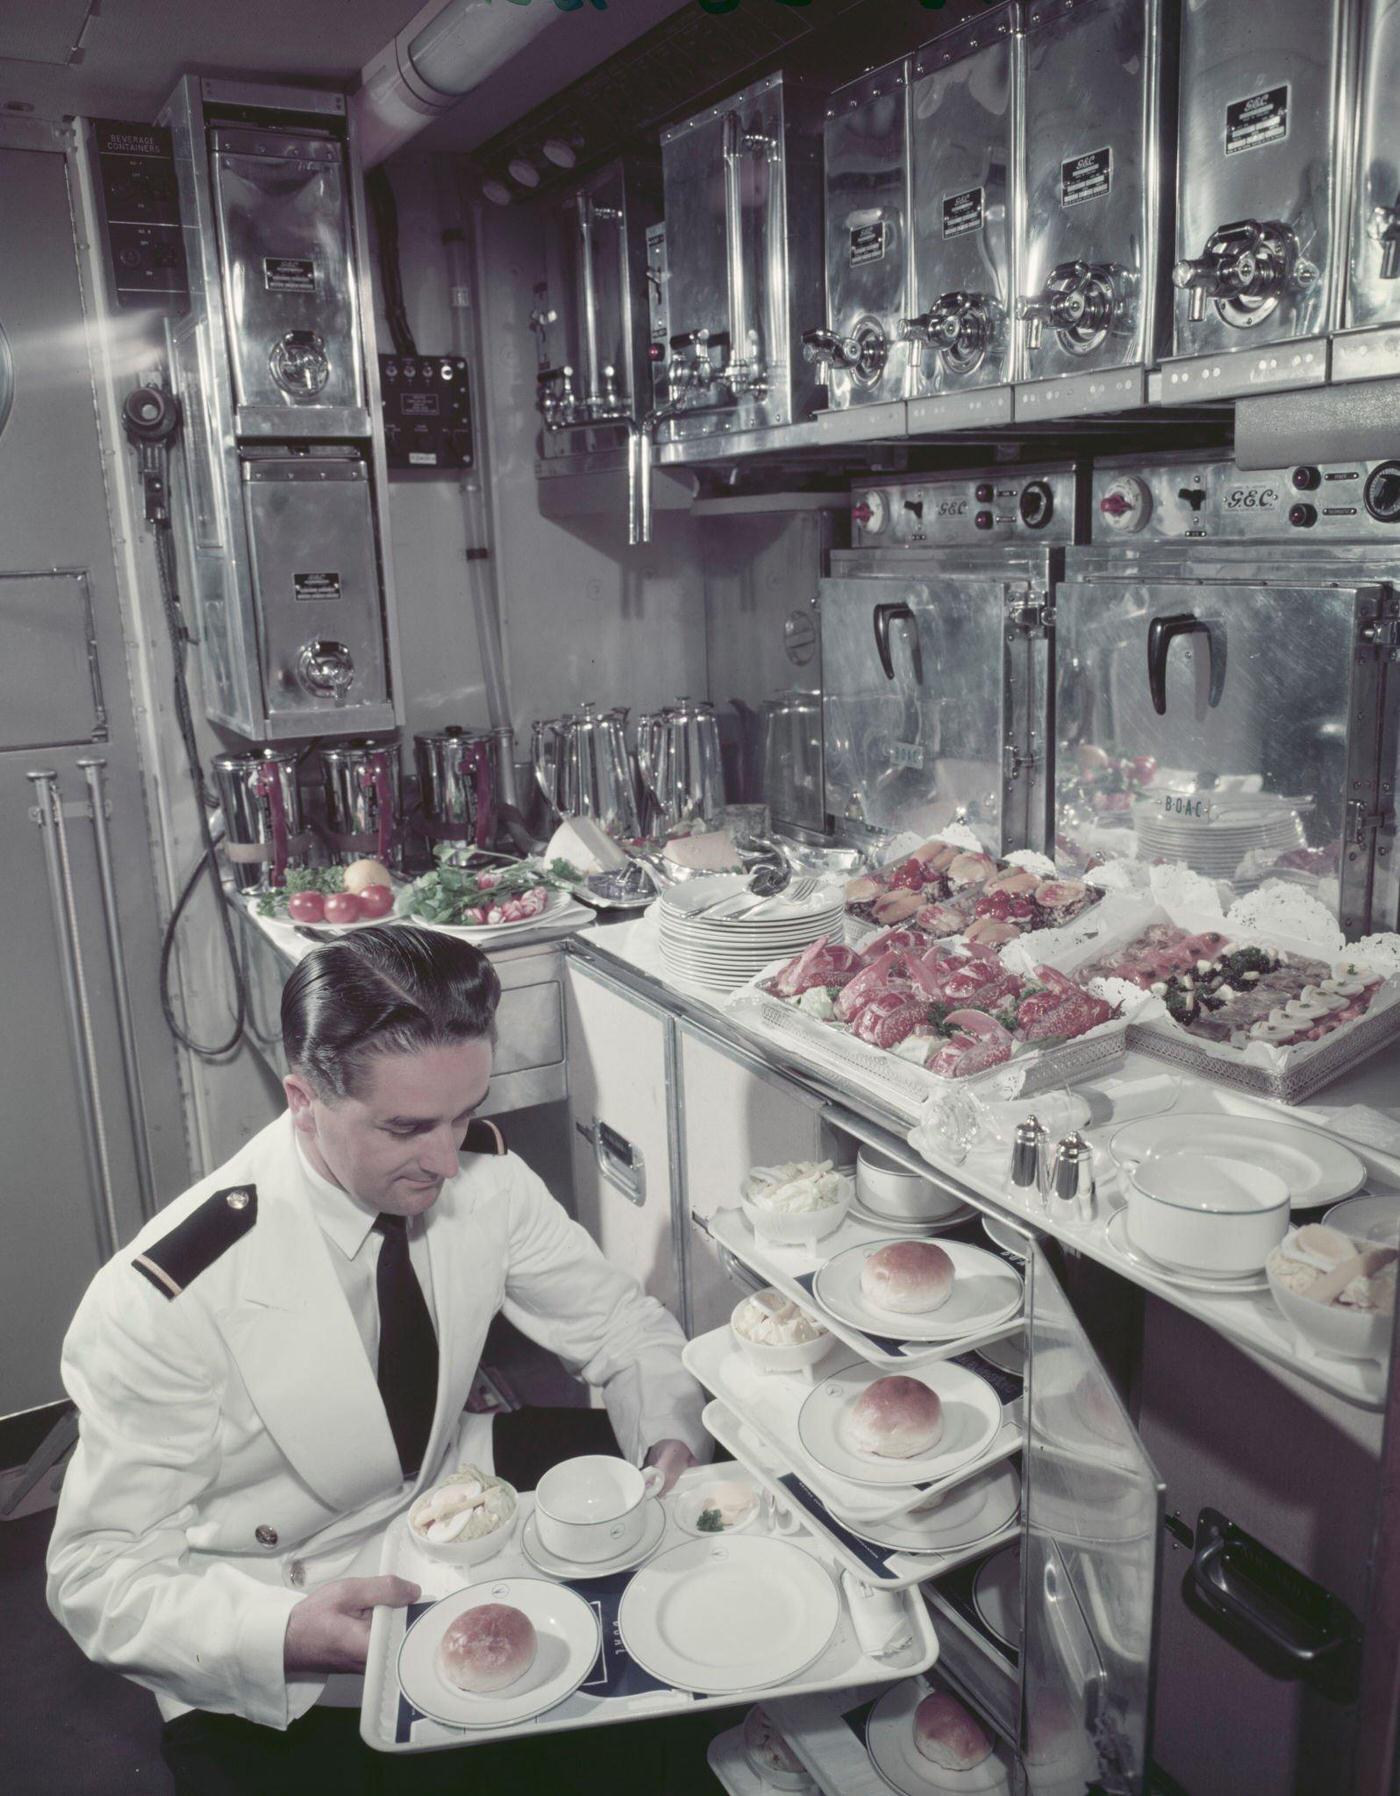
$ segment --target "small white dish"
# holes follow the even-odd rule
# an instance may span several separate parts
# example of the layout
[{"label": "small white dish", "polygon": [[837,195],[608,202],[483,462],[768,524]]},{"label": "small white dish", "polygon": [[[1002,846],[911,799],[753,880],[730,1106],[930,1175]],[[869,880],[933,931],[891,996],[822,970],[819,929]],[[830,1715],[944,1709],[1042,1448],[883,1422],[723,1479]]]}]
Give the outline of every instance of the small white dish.
[{"label": "small white dish", "polygon": [[[561,1585],[525,1577],[513,1577],[455,1592],[432,1606],[409,1627],[400,1646],[397,1665],[400,1688],[411,1704],[427,1717],[452,1727],[493,1729],[517,1724],[558,1705],[579,1687],[596,1663],[602,1640],[596,1610],[577,1593]],[[523,1611],[535,1627],[538,1643],[534,1664],[515,1684],[486,1695],[461,1690],[447,1680],[438,1664],[438,1650],[451,1623],[466,1610],[490,1603],[504,1603]]]},{"label": "small white dish", "polygon": [[833,1257],[816,1273],[812,1294],[835,1317],[869,1334],[902,1341],[943,1342],[1014,1317],[1022,1304],[1024,1289],[1020,1275],[999,1256],[963,1242],[948,1241],[940,1244],[953,1262],[954,1282],[946,1302],[927,1314],[912,1315],[881,1309],[865,1298],[861,1288],[861,1271],[870,1255],[890,1242],[861,1243]]},{"label": "small white dish", "polygon": [[855,1177],[857,1193],[864,1208],[900,1223],[918,1223],[943,1220],[962,1211],[966,1206],[960,1198],[940,1187],[934,1180],[871,1148],[862,1146],[858,1151]]},{"label": "small white dish", "polygon": [[1323,1218],[1324,1223],[1353,1238],[1377,1245],[1400,1246],[1400,1192],[1393,1191],[1358,1196],[1346,1200],[1326,1212]]},{"label": "small white dish", "polygon": [[[712,1540],[740,1532],[748,1528],[757,1518],[761,1511],[761,1501],[759,1491],[750,1487],[752,1501],[737,1520],[718,1530],[699,1527],[699,1516],[716,1505],[710,1499],[710,1486],[698,1485],[676,1494],[672,1501],[671,1513],[676,1525],[686,1533],[697,1538]],[[717,1483],[738,1484],[740,1479],[715,1479]]]},{"label": "small white dish", "polygon": [[1388,1355],[1393,1329],[1393,1316],[1389,1313],[1334,1304],[1322,1304],[1288,1288],[1275,1276],[1275,1265],[1286,1244],[1282,1244],[1269,1257],[1264,1269],[1269,1289],[1283,1315],[1304,1339],[1323,1352],[1345,1359],[1383,1359]]},{"label": "small white dish", "polygon": [[794,1544],[762,1537],[694,1539],[660,1554],[631,1579],[618,1607],[617,1627],[629,1656],[663,1684],[711,1696],[755,1690],[790,1681],[822,1655],[839,1625],[843,1607],[835,1583],[819,1561]]},{"label": "small white dish", "polygon": [[619,1456],[596,1454],[574,1457],[551,1466],[537,1482],[533,1517],[538,1537],[545,1549],[570,1563],[600,1563],[626,1553],[639,1544],[645,1532],[647,1501],[660,1495],[665,1476],[654,1465],[638,1469]]},{"label": "small white dish", "polygon": [[850,1409],[868,1386],[887,1374],[867,1364],[852,1366],[821,1381],[802,1404],[797,1425],[800,1444],[819,1466],[856,1484],[878,1487],[920,1485],[942,1479],[983,1455],[1002,1425],[1002,1406],[989,1381],[961,1366],[941,1361],[906,1373],[938,1394],[943,1407],[943,1432],[928,1453],[908,1458],[887,1458],[863,1452],[850,1441],[847,1426]]},{"label": "small white dish", "polygon": [[1193,1273],[1238,1276],[1257,1272],[1288,1229],[1289,1193],[1283,1178],[1243,1160],[1183,1151],[1145,1158],[1130,1171],[1125,1182],[1127,1234],[1134,1247],[1158,1262]]},{"label": "small white dish", "polygon": [[901,1796],[1010,1796],[1012,1785],[1004,1748],[994,1738],[991,1756],[968,1771],[954,1771],[937,1765],[918,1751],[914,1737],[915,1710],[932,1687],[921,1679],[910,1679],[898,1684],[881,1696],[866,1724],[866,1746],[876,1771]]},{"label": "small white dish", "polygon": [[746,1297],[737,1304],[731,1315],[731,1332],[742,1354],[760,1373],[789,1374],[808,1371],[819,1363],[830,1349],[835,1338],[820,1323],[812,1320],[819,1332],[813,1341],[792,1343],[769,1343],[752,1340],[738,1325],[738,1317],[751,1300]]},{"label": "small white dish", "polygon": [[1105,1231],[1106,1242],[1117,1254],[1139,1270],[1184,1289],[1219,1295],[1257,1293],[1268,1289],[1264,1271],[1239,1276],[1225,1275],[1212,1277],[1159,1263],[1136,1248],[1126,1232],[1126,1212],[1120,1210],[1110,1220]]},{"label": "small white dish", "polygon": [[[493,1531],[475,1539],[435,1544],[409,1520],[407,1524],[408,1534],[413,1543],[427,1555],[444,1563],[460,1566],[471,1566],[483,1564],[498,1554],[514,1537],[519,1517],[519,1499],[514,1487],[504,1480],[493,1480],[511,1494],[512,1506],[510,1515]],[[409,1510],[409,1517],[432,1492],[424,1493]]]},{"label": "small white dish", "polygon": [[977,1616],[996,1641],[1014,1652],[1019,1652],[1022,1638],[1021,1603],[1021,1554],[1019,1541],[1013,1541],[990,1556],[978,1570],[973,1580],[972,1599]]},{"label": "small white dish", "polygon": [[947,1232],[976,1217],[978,1211],[972,1206],[965,1206],[953,1213],[933,1221],[911,1222],[895,1216],[881,1214],[862,1204],[858,1195],[852,1202],[850,1212],[851,1217],[882,1229],[896,1228],[905,1236],[923,1238]]},{"label": "small white dish", "polygon": [[965,1550],[1004,1531],[1018,1516],[1021,1500],[1021,1480],[1014,1465],[1005,1463],[955,1486],[929,1509],[911,1511],[878,1523],[842,1524],[860,1539],[889,1550],[913,1554],[940,1554]]},{"label": "small white dish", "polygon": [[1313,1209],[1356,1193],[1367,1177],[1365,1165],[1351,1149],[1332,1137],[1288,1121],[1208,1113],[1176,1113],[1127,1123],[1113,1134],[1108,1145],[1111,1156],[1127,1174],[1144,1158],[1184,1152],[1204,1153],[1222,1158],[1242,1160],[1280,1176],[1287,1185],[1293,1210]]},{"label": "small white dish", "polygon": [[639,1541],[614,1557],[600,1561],[577,1561],[566,1559],[551,1551],[541,1540],[535,1515],[528,1516],[521,1529],[520,1544],[523,1554],[536,1569],[550,1577],[572,1582],[605,1577],[640,1565],[656,1551],[665,1532],[666,1516],[660,1500],[648,1499],[644,1506],[643,1532]]},{"label": "small white dish", "polygon": [[742,1209],[757,1239],[780,1245],[799,1245],[813,1243],[829,1236],[837,1230],[848,1214],[854,1192],[854,1181],[849,1173],[837,1171],[831,1176],[841,1182],[835,1201],[815,1210],[792,1212],[771,1209],[752,1194],[759,1188],[751,1173],[742,1183],[740,1193]]}]

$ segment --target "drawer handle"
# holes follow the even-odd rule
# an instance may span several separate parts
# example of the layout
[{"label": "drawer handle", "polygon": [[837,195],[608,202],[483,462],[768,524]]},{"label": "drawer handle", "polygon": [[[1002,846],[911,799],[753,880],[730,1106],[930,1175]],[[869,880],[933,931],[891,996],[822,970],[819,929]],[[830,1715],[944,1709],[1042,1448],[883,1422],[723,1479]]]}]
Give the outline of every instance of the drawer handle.
[{"label": "drawer handle", "polygon": [[616,1189],[630,1202],[638,1207],[644,1205],[646,1198],[646,1180],[644,1156],[638,1148],[599,1117],[589,1124],[576,1122],[575,1127],[578,1133],[592,1145],[601,1177]]}]

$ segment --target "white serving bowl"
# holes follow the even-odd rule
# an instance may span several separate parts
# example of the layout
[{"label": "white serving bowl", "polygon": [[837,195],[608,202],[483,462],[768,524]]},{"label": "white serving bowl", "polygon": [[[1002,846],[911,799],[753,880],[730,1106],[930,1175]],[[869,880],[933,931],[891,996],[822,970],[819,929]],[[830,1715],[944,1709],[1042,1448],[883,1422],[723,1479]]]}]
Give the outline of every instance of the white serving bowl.
[{"label": "white serving bowl", "polygon": [[735,1325],[735,1318],[748,1299],[744,1298],[736,1305],[731,1315],[731,1333],[742,1354],[756,1370],[766,1373],[786,1373],[803,1371],[817,1364],[831,1347],[834,1338],[829,1331],[823,1330],[816,1340],[804,1343],[782,1344],[759,1343],[750,1339]]},{"label": "white serving bowl", "polygon": [[1179,1151],[1162,1157],[1148,1156],[1134,1168],[1125,1183],[1127,1203],[1126,1227],[1130,1243],[1144,1254],[1167,1265],[1219,1275],[1256,1273],[1288,1231],[1290,1200],[1287,1186],[1279,1176],[1241,1161]]},{"label": "white serving bowl", "polygon": [[856,1192],[863,1207],[883,1220],[914,1223],[938,1221],[956,1213],[963,1207],[960,1200],[933,1182],[873,1149],[863,1147],[858,1151],[856,1171]]},{"label": "white serving bowl", "polygon": [[840,1195],[835,1202],[820,1209],[802,1212],[773,1211],[755,1200],[751,1193],[755,1187],[751,1178],[745,1178],[740,1191],[743,1212],[760,1239],[783,1245],[800,1245],[818,1241],[835,1232],[846,1218],[854,1192],[854,1182],[849,1174],[837,1172],[841,1187]]},{"label": "white serving bowl", "polygon": [[[415,1544],[426,1554],[445,1563],[460,1566],[471,1566],[483,1563],[497,1555],[513,1537],[519,1520],[519,1496],[514,1487],[504,1480],[497,1480],[511,1495],[513,1506],[509,1517],[490,1533],[473,1539],[442,1543],[431,1542],[409,1522],[408,1531]],[[410,1508],[410,1515],[431,1491],[424,1493]]]},{"label": "white serving bowl", "polygon": [[1305,1339],[1327,1352],[1349,1359],[1384,1359],[1388,1353],[1394,1318],[1387,1312],[1360,1310],[1336,1304],[1320,1304],[1287,1288],[1274,1274],[1278,1249],[1269,1254],[1265,1269],[1270,1291],[1284,1316]]}]

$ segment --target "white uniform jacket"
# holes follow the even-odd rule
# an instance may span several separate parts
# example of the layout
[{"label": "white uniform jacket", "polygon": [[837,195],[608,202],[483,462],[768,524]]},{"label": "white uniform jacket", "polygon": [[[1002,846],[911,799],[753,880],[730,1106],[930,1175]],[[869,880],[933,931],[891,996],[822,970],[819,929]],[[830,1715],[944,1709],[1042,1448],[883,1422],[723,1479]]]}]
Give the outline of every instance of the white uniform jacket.
[{"label": "white uniform jacket", "polygon": [[[80,1413],[80,1439],[64,1485],[48,1558],[50,1608],[89,1656],[153,1689],[167,1718],[197,1707],[283,1728],[322,1695],[323,1679],[285,1680],[282,1649],[288,1613],[309,1585],[378,1571],[378,1537],[421,1489],[463,1460],[490,1466],[489,1417],[462,1414],[490,1322],[498,1311],[601,1390],[622,1449],[637,1460],[659,1439],[680,1438],[702,1455],[701,1393],[678,1359],[684,1336],[673,1317],[606,1259],[517,1156],[468,1155],[429,1213],[426,1231],[439,1336],[440,1376],[433,1430],[418,1480],[405,1485],[376,1380],[298,1172],[290,1115],[283,1114],[226,1164],[165,1209],[93,1279],[64,1344],[63,1380]],[[256,1187],[256,1222],[173,1297],[132,1264],[216,1191]]]}]

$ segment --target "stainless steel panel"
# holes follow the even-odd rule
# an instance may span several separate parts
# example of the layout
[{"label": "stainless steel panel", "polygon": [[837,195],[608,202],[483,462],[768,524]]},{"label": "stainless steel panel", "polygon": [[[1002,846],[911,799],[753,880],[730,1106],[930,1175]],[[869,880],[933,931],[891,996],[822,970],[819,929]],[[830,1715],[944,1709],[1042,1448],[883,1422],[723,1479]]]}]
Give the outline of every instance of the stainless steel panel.
[{"label": "stainless steel panel", "polygon": [[760,82],[662,134],[671,358],[667,371],[667,397],[657,433],[660,445],[786,427],[808,415],[820,394],[814,372],[797,350],[801,332],[822,309],[823,244],[818,106],[812,96],[780,74]]},{"label": "stainless steel panel", "polygon": [[[1091,519],[1095,543],[1129,545],[1174,542],[1183,545],[1240,545],[1279,544],[1268,560],[1286,565],[1291,556],[1328,567],[1348,578],[1357,578],[1357,558],[1375,568],[1375,578],[1400,576],[1400,465],[1394,462],[1300,463],[1248,474],[1231,461],[1181,458],[1160,466],[1096,464],[1092,474]],[[1381,517],[1368,508],[1383,504],[1390,509]],[[1198,549],[1192,567],[1204,574]],[[1273,578],[1260,564],[1260,578]]]},{"label": "stainless steel panel", "polygon": [[[837,819],[888,830],[912,829],[928,836],[955,821],[968,824],[991,851],[1040,843],[1026,840],[1027,823],[1019,774],[1012,779],[1006,749],[1017,718],[1013,663],[1021,657],[1020,642],[1007,642],[1008,583],[995,574],[935,569],[912,579],[831,578],[821,583],[824,684],[824,749],[828,811]],[[889,661],[888,673],[880,655],[882,641]]]},{"label": "stainless steel panel", "polygon": [[244,497],[253,589],[261,627],[261,666],[269,718],[314,734],[326,717],[337,730],[352,729],[356,714],[380,723],[386,702],[383,630],[367,469],[361,460],[316,462],[307,458],[272,458],[244,463]]},{"label": "stainless steel panel", "polygon": [[326,410],[365,407],[349,207],[341,146],[321,137],[226,126],[212,133],[211,158],[236,406],[274,412],[276,429],[300,434],[324,432]]},{"label": "stainless steel panel", "polygon": [[[1185,0],[1182,27],[1177,249],[1174,354],[1185,358],[1234,352],[1256,359],[1264,346],[1297,345],[1326,329],[1335,312],[1340,269],[1336,246],[1344,168],[1336,150],[1343,77],[1343,0],[1278,0],[1263,13],[1248,0]],[[1316,368],[1281,356],[1273,366],[1255,367],[1252,386],[1284,386],[1312,376]],[[1182,392],[1168,380],[1163,399],[1198,397],[1199,386]],[[1240,376],[1227,376],[1212,389],[1219,394],[1241,390]]]},{"label": "stainless steel panel", "polygon": [[1400,92],[1400,0],[1363,0],[1361,11],[1360,75],[1356,109],[1357,147],[1349,221],[1347,284],[1343,328],[1348,331],[1400,323],[1400,137],[1395,120],[1396,95]]},{"label": "stainless steel panel", "polygon": [[[898,340],[903,318],[911,307],[909,257],[908,63],[903,59],[835,92],[828,108],[824,136],[826,244],[826,330],[837,342],[815,359],[826,368],[831,410],[880,404],[904,397],[909,360],[908,346]],[[815,346],[806,332],[809,358]]]},{"label": "stainless steel panel", "polygon": [[1127,1792],[1148,1787],[1163,1484],[1041,1247],[1032,1243],[1028,1260],[1027,1423],[1024,1459],[1022,1568],[1024,1611],[1021,1736],[1028,1789],[1036,1794],[1091,1787]]},{"label": "stainless steel panel", "polygon": [[[955,547],[965,550],[989,548],[1012,542],[1022,556],[1040,546],[1073,542],[1076,528],[1076,479],[1072,469],[993,469],[958,476],[914,475],[855,487],[852,496],[853,549],[862,552],[901,550],[923,553]],[[870,571],[863,565],[850,571]]]},{"label": "stainless steel panel", "polygon": [[557,975],[541,982],[503,989],[497,1016],[497,1034],[493,1072],[493,1086],[496,1079],[531,1070],[560,1066],[564,1061],[565,1051],[562,984]]},{"label": "stainless steel panel", "polygon": [[[915,59],[910,101],[914,323],[928,334],[911,345],[911,397],[950,396],[1003,384],[1010,378],[1014,338],[1010,323],[1014,278],[1014,13],[1006,6],[927,45]],[[910,413],[911,428],[974,421],[944,412]]]},{"label": "stainless steel panel", "polygon": [[[1332,872],[1316,890],[1353,935],[1369,926],[1369,842],[1359,835],[1354,798],[1373,800],[1378,791],[1380,651],[1362,634],[1379,610],[1378,588],[1306,583],[1280,569],[1276,583],[1264,583],[1244,560],[1233,583],[1189,563],[1180,581],[1129,571],[1121,584],[1099,578],[1062,584],[1056,604],[1056,838],[1060,858],[1081,867],[1089,855],[1134,851],[1133,810],[1106,806],[1094,763],[1148,756],[1156,767],[1141,804],[1156,801],[1167,814],[1207,817],[1227,799],[1257,793],[1287,798],[1296,814],[1296,845],[1332,852]],[[1149,690],[1149,649],[1154,621],[1162,631],[1168,620],[1185,620],[1181,631],[1163,642],[1161,711]],[[1245,864],[1239,877],[1258,880],[1260,870]]]},{"label": "stainless steel panel", "polygon": [[0,752],[104,741],[108,733],[88,577],[84,571],[32,573],[0,572],[0,633],[5,645],[0,660]]},{"label": "stainless steel panel", "polygon": [[[1037,0],[1027,11],[1023,56],[1024,153],[1026,174],[1025,234],[1018,279],[1022,382],[1085,376],[1143,365],[1155,356],[1161,168],[1160,101],[1162,73],[1173,52],[1174,13],[1154,0],[1097,0],[1082,8],[1069,0]],[[1114,397],[1083,390],[1075,409],[1108,409]]]}]

